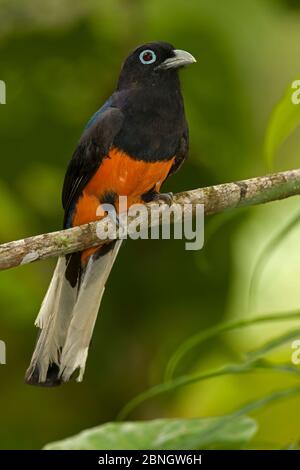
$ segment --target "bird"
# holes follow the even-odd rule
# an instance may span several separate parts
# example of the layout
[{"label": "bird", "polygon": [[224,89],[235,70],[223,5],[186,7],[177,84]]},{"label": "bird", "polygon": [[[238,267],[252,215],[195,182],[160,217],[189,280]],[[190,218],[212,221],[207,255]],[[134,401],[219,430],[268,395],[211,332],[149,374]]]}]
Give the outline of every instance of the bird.
[{"label": "bird", "polygon": [[[171,43],[157,41],[137,46],[123,62],[115,90],[100,109],[88,121],[67,168],[62,191],[62,203],[64,211],[64,229],[69,228],[100,219],[98,210],[101,205],[112,204],[118,209],[118,198],[126,195],[128,207],[137,203],[143,204],[156,200],[168,201],[173,195],[159,192],[163,182],[180,168],[188,156],[189,144],[189,134],[179,76],[180,69],[197,61],[191,53],[175,48]],[[120,238],[100,247],[91,248],[59,258],[50,284],[35,322],[39,332],[33,355],[25,376],[25,382],[32,385],[55,386],[68,381],[78,372],[77,381],[82,381],[85,369],[88,351],[106,282],[122,243]]]}]

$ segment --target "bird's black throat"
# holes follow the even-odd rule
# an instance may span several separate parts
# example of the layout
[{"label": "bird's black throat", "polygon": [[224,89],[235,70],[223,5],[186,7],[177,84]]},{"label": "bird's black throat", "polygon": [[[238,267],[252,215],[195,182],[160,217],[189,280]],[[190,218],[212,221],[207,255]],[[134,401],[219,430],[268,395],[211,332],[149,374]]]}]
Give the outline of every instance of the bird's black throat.
[{"label": "bird's black throat", "polygon": [[124,123],[121,130],[114,140],[114,145],[121,149],[135,159],[147,161],[159,161],[168,160],[175,155],[179,144],[179,139],[186,124],[185,117],[183,99],[181,93],[179,80],[177,72],[171,71],[158,74],[144,84],[116,92],[114,98],[124,114]]}]

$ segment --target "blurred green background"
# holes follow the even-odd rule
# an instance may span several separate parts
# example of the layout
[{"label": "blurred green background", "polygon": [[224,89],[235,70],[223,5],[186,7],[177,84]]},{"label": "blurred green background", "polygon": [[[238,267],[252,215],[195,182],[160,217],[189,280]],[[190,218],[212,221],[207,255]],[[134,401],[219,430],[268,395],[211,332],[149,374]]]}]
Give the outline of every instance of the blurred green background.
[{"label": "blurred green background", "polygon": [[[198,59],[197,64],[182,73],[182,83],[190,129],[190,157],[183,169],[166,184],[165,188],[174,192],[264,174],[263,140],[270,113],[288,85],[299,75],[300,3],[295,0],[228,0],[224,2],[213,0],[122,0],[43,0],[0,0],[0,78],[7,84],[7,105],[0,105],[0,145],[1,163],[0,186],[0,242],[4,242],[60,228],[63,216],[60,195],[65,169],[87,120],[114,90],[121,63],[132,48],[146,41],[164,40],[189,51]],[[108,285],[93,340],[84,381],[80,385],[73,382],[55,389],[41,389],[23,385],[23,377],[31,356],[36,335],[33,323],[53,271],[55,259],[0,272],[0,338],[7,344],[7,366],[0,365],[0,449],[40,448],[49,441],[60,439],[86,428],[114,419],[121,407],[136,394],[161,381],[169,357],[184,340],[196,332],[225,320],[300,308],[300,228],[289,234],[267,262],[249,308],[248,291],[253,267],[262,249],[275,232],[298,212],[299,199],[293,199],[237,212],[229,221],[219,216],[207,220],[207,231],[211,234],[201,252],[186,252],[182,241],[128,241],[121,251]],[[246,401],[263,395],[270,391],[296,383],[296,379],[286,375],[262,372],[253,374],[214,379],[147,402],[134,413],[130,418],[183,417],[210,416],[229,412]],[[221,338],[193,351],[182,364],[179,373],[194,370],[200,371],[235,359],[287,327],[269,324]],[[256,413],[259,424],[258,446],[267,447],[273,443],[283,446],[300,439],[300,398],[292,398]],[[300,167],[300,134],[296,132],[284,145],[277,156],[274,170]],[[287,343],[276,355],[288,363],[292,347]],[[209,230],[217,219],[218,230]]]}]

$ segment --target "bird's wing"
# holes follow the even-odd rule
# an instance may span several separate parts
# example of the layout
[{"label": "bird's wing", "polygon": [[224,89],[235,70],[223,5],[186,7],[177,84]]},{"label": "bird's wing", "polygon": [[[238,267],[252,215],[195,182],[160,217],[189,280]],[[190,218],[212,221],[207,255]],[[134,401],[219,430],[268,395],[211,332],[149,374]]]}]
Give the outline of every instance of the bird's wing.
[{"label": "bird's wing", "polygon": [[177,149],[174,162],[169,172],[168,177],[176,172],[187,158],[189,149],[189,133],[187,123],[185,123],[184,129],[179,142],[178,149]]},{"label": "bird's wing", "polygon": [[65,212],[64,227],[66,228],[70,226],[70,219],[73,207],[82,191],[99,167],[103,158],[107,155],[113,143],[115,137],[122,127],[124,117],[122,111],[118,108],[109,106],[101,108],[92,119],[85,130],[73,155],[67,170],[64,181],[62,195],[62,201]]}]

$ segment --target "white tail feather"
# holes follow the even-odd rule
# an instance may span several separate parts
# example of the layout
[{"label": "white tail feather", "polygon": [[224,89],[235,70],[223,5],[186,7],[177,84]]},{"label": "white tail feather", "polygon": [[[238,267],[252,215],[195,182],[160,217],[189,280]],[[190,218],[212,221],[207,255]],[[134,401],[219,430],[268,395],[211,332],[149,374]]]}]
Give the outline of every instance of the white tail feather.
[{"label": "white tail feather", "polygon": [[101,301],[104,291],[106,282],[123,240],[118,240],[113,249],[104,255],[97,257],[91,256],[88,262],[77,300],[74,308],[65,343],[62,351],[60,363],[60,375],[63,381],[67,381],[76,369],[80,369],[79,375],[76,381],[81,381],[83,377],[89,346]]},{"label": "white tail feather", "polygon": [[46,294],[44,298],[39,312],[37,317],[35,321],[35,326],[36,326],[42,329],[46,324],[47,320],[48,320],[54,305],[60,283],[65,270],[64,266],[65,262],[64,258],[59,258],[49,286]]},{"label": "white tail feather", "polygon": [[[55,271],[35,323],[41,329],[30,365],[26,373],[26,381],[33,383],[45,383],[47,379],[47,373],[50,366],[55,363],[59,368],[59,378],[67,382],[76,369],[80,369],[77,380],[81,381],[83,377],[89,346],[106,282],[122,242],[122,240],[117,240],[112,250],[100,256],[92,255],[83,273],[79,291],[78,286],[72,287],[65,276],[67,265],[66,258],[59,258]],[[33,374],[37,375],[31,382]]]},{"label": "white tail feather", "polygon": [[35,325],[41,329],[29,368],[26,374],[26,378],[28,381],[34,371],[38,370],[39,375],[38,380],[43,383],[46,380],[48,368],[51,363],[59,364],[59,351],[62,347],[66,336],[67,328],[76,299],[76,289],[72,288],[69,283],[65,278],[66,262],[66,258],[59,258],[49,287],[36,320]]}]

